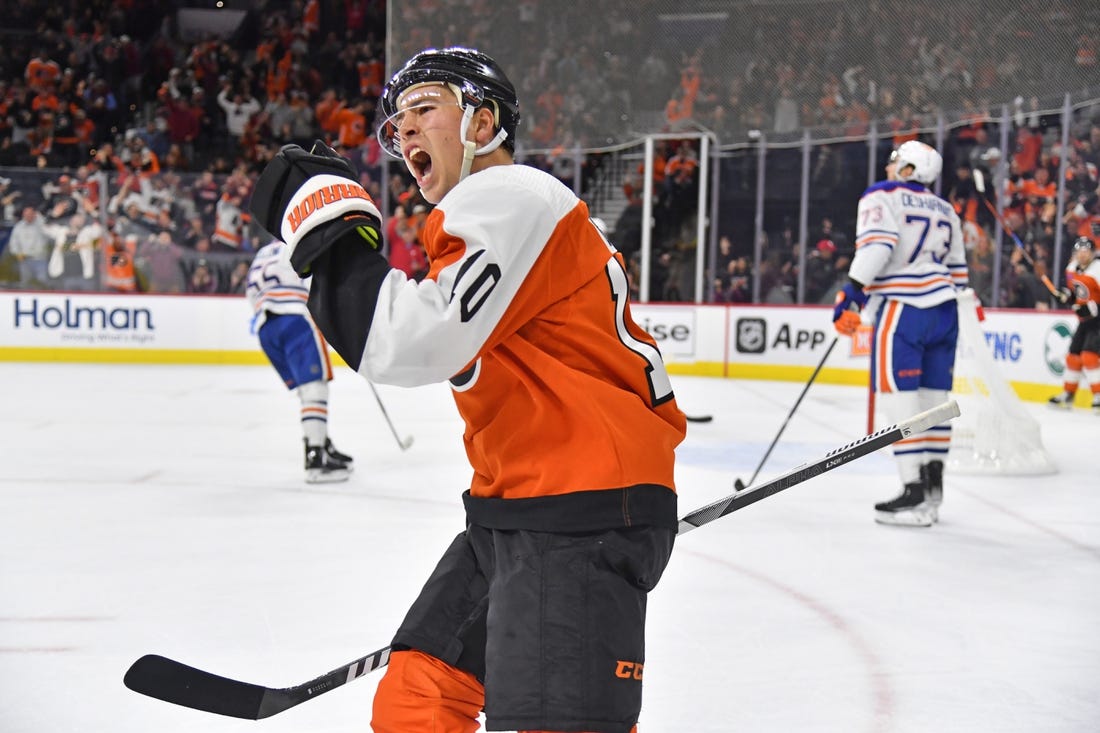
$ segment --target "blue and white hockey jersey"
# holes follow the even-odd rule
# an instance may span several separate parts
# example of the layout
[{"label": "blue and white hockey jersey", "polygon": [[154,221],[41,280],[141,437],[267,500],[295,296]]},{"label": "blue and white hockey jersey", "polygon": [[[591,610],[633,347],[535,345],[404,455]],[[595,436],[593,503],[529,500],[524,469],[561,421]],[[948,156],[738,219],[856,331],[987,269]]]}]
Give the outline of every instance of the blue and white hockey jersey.
[{"label": "blue and white hockey jersey", "polygon": [[246,295],[253,310],[252,333],[257,333],[265,321],[267,313],[296,314],[311,318],[307,305],[309,294],[309,278],[303,279],[296,274],[285,257],[283,242],[275,240],[261,248],[253,259],[247,278]]},{"label": "blue and white hockey jersey", "polygon": [[968,285],[968,273],[959,216],[950,204],[918,182],[883,181],[870,186],[860,198],[857,215],[856,252],[849,270],[849,276],[863,284],[868,295],[926,308],[954,299],[956,290]]}]

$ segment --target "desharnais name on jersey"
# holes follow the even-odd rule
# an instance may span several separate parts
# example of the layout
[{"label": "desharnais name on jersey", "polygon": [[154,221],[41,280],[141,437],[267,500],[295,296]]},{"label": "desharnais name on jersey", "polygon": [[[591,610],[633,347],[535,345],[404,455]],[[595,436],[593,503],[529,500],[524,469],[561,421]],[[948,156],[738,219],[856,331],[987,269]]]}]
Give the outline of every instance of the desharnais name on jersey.
[{"label": "desharnais name on jersey", "polygon": [[863,284],[868,294],[927,308],[953,298],[956,288],[965,286],[968,281],[966,259],[959,217],[951,205],[919,183],[884,181],[871,186],[861,195],[857,215],[856,251],[848,275]]}]

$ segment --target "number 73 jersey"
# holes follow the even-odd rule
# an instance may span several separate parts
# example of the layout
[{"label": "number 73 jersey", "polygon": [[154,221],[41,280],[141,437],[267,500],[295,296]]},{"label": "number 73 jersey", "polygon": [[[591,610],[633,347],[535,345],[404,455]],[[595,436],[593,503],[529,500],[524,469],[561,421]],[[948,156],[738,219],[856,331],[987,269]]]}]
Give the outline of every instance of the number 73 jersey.
[{"label": "number 73 jersey", "polygon": [[863,284],[868,294],[926,308],[955,298],[955,290],[968,284],[966,258],[959,217],[950,204],[919,183],[885,181],[870,186],[860,198],[857,215],[856,252],[849,269],[849,276]]},{"label": "number 73 jersey", "polygon": [[428,216],[420,236],[432,264],[428,276],[418,284],[393,271],[383,280],[358,371],[376,381],[410,386],[448,380],[465,425],[464,442],[474,472],[470,493],[475,497],[518,499],[643,486],[673,490],[674,450],[687,429],[656,343],[630,316],[628,282],[622,259],[589,219],[587,207],[568,188],[544,172],[523,165],[494,166],[470,176],[449,192]]}]

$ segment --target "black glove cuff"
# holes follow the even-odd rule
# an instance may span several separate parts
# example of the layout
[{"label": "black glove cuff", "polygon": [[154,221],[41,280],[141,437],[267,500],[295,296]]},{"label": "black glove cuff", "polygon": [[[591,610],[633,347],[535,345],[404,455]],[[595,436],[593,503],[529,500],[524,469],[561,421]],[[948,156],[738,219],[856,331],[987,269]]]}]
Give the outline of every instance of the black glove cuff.
[{"label": "black glove cuff", "polygon": [[329,343],[353,370],[358,371],[378,302],[380,287],[392,268],[381,254],[354,241],[359,235],[348,232],[336,245],[328,248],[314,261],[313,279],[309,299],[309,311]]}]

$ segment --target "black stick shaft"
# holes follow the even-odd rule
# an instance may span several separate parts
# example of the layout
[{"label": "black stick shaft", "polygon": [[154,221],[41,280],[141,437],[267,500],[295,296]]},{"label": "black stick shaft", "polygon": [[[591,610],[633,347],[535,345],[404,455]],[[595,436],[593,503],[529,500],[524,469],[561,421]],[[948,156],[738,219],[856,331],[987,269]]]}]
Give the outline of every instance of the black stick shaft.
[{"label": "black stick shaft", "polygon": [[797,409],[821,370],[838,340],[838,336],[834,336],[826,351],[814,370],[770,445],[746,485],[751,486],[767,461],[771,453]]},{"label": "black stick shaft", "polygon": [[368,384],[376,400],[386,422],[397,443],[402,450],[406,450],[409,446],[408,441],[401,438],[398,433],[374,384],[368,380]]}]

